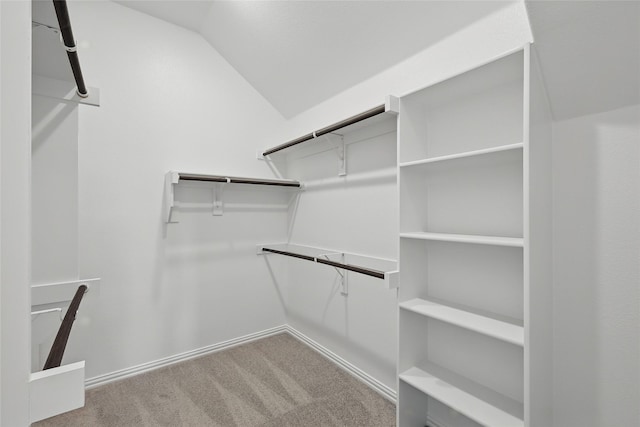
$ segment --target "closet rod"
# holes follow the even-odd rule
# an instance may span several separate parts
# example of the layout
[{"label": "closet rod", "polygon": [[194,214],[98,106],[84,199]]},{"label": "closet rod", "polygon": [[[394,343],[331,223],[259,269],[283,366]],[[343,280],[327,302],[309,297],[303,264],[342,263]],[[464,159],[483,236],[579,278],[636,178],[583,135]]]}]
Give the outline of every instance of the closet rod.
[{"label": "closet rod", "polygon": [[78,309],[82,299],[88,288],[85,284],[78,287],[78,288],[68,308],[61,325],[58,331],[44,366],[43,370],[59,367],[61,364],[64,353],[73,324],[75,320]]},{"label": "closet rod", "polygon": [[179,173],[179,180],[200,181],[216,182],[225,183],[247,184],[260,185],[293,187],[301,188],[300,182],[291,180],[278,180],[266,179],[250,178],[234,177],[210,175]]},{"label": "closet rod", "polygon": [[67,54],[77,87],[77,93],[80,97],[84,98],[88,97],[88,92],[83,77],[77,52],[77,48],[72,29],[66,0],[53,0],[55,10],[59,24],[63,42]]},{"label": "closet rod", "polygon": [[264,251],[306,260],[339,268],[359,273],[380,279],[385,279],[385,273],[377,270],[342,263],[314,257],[295,253],[294,252],[282,251],[263,247],[262,250]]},{"label": "closet rod", "polygon": [[262,156],[267,156],[274,153],[313,139],[359,122],[383,113],[386,111],[386,104],[381,105],[359,114],[353,116],[336,123],[320,129],[316,131],[264,151]]}]

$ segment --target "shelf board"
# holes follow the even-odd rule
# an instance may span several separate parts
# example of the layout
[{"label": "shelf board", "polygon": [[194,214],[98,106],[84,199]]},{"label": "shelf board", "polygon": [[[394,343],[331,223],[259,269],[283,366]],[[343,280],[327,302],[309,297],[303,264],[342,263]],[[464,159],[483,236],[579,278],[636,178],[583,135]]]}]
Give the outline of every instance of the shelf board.
[{"label": "shelf board", "polygon": [[[483,387],[469,380],[449,372],[445,375],[454,379],[458,387],[443,379],[442,373],[447,371],[442,368],[437,369],[433,364],[427,371],[414,367],[400,374],[399,378],[404,382],[455,410],[483,426],[518,427],[524,427],[524,421],[510,413],[522,413],[522,404]],[[490,397],[492,401],[500,402],[500,406],[511,409],[507,412],[464,390],[472,390],[479,395]],[[460,386],[465,386],[463,390]]]},{"label": "shelf board", "polygon": [[500,146],[477,150],[447,155],[400,163],[399,165],[401,168],[445,161],[465,158],[506,151],[521,149],[525,146],[522,142],[514,144]]},{"label": "shelf board", "polygon": [[475,235],[466,235],[442,233],[422,232],[404,232],[399,234],[401,238],[417,239],[439,241],[465,243],[515,247],[524,247],[524,239],[522,238],[487,236]]},{"label": "shelf board", "polygon": [[399,304],[400,308],[431,318],[461,327],[476,332],[510,343],[520,346],[524,346],[524,328],[520,326],[494,319],[451,307],[431,301],[415,298]]}]

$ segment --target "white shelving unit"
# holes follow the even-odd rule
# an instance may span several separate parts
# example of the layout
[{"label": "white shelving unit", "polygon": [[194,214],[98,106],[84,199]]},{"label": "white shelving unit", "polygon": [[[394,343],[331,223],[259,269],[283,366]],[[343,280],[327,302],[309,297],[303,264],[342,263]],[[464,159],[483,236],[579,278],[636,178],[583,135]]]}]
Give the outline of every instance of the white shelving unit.
[{"label": "white shelving unit", "polygon": [[398,426],[537,426],[550,425],[550,325],[548,315],[550,304],[550,132],[550,117],[530,45],[476,68],[400,98],[398,166],[400,203],[398,415]]}]

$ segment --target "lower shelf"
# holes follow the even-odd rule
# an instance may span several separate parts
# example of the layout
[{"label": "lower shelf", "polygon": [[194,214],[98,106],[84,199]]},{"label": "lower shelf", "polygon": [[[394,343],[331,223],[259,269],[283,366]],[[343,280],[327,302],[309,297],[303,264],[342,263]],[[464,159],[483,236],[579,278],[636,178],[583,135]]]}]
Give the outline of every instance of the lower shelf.
[{"label": "lower shelf", "polygon": [[427,370],[413,367],[400,374],[399,379],[429,396],[439,401],[472,420],[484,426],[498,427],[523,427],[523,405],[509,398],[470,381],[432,364]]}]

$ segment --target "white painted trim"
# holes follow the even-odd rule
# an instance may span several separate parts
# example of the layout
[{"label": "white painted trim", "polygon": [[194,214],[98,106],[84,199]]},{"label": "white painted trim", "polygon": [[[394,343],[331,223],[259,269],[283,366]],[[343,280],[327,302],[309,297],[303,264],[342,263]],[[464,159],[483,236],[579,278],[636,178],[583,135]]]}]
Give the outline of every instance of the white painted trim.
[{"label": "white painted trim", "polygon": [[286,324],[269,329],[232,339],[208,346],[167,357],[109,373],[90,378],[85,381],[85,388],[88,389],[98,387],[114,381],[120,380],[187,360],[224,350],[259,339],[267,337],[281,333],[288,332]]},{"label": "white painted trim", "polygon": [[331,361],[378,393],[383,397],[395,404],[397,399],[397,394],[394,390],[352,364],[315,341],[288,325],[285,324],[286,332],[312,348]]},{"label": "white painted trim", "polygon": [[280,326],[197,349],[116,371],[106,374],[90,378],[85,381],[85,388],[88,389],[100,386],[177,363],[220,351],[263,338],[282,333],[287,333],[313,349],[381,395],[381,396],[395,404],[397,399],[397,394],[394,390],[331,351],[290,326],[286,324]]},{"label": "white painted trim", "polygon": [[84,381],[85,369],[85,360],[50,369],[32,373],[29,380],[30,400],[30,419],[32,423],[83,407],[85,403]]}]

